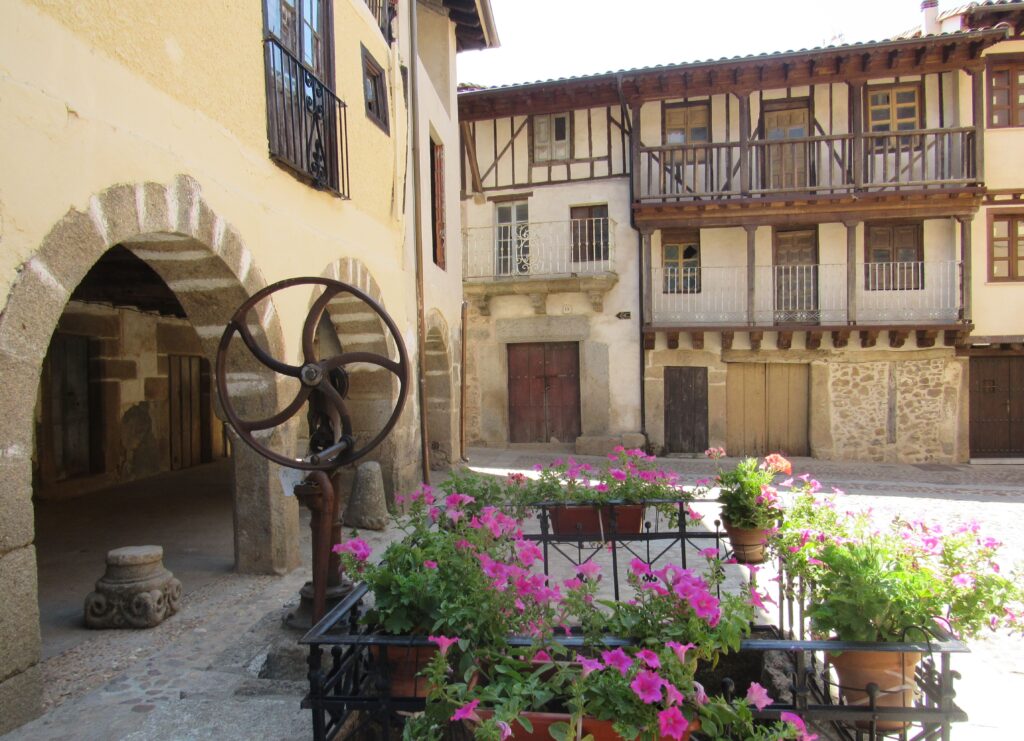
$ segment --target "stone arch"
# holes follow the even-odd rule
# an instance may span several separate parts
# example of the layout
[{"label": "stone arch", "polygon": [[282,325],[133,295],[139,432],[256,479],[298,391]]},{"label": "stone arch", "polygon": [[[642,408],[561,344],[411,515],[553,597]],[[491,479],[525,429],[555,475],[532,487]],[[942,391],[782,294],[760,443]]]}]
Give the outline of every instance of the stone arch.
[{"label": "stone arch", "polygon": [[[33,446],[33,406],[45,354],[58,321],[75,287],[108,249],[120,243],[146,262],[175,294],[198,335],[206,358],[214,362],[217,344],[227,320],[241,302],[266,285],[240,235],[207,205],[197,181],[182,174],[167,185],[153,182],[116,185],[90,197],[87,209],[70,209],[43,239],[36,252],[21,266],[0,318],[0,373],[5,381],[0,400],[0,412],[7,421],[7,442],[1,457],[9,473],[3,498],[5,514],[13,513],[13,543],[28,546],[33,540],[31,493],[31,457]],[[240,443],[234,447],[235,489],[235,561],[240,572],[283,573],[297,566],[297,511],[293,500],[280,497],[280,486],[266,461]],[[268,412],[277,407],[278,389],[273,374],[245,359],[232,365],[231,386],[238,391],[246,415]],[[257,336],[272,354],[284,358],[284,337],[272,303],[263,303],[258,318]],[[283,444],[288,436],[279,429],[270,444]],[[9,543],[0,543],[0,554]]]},{"label": "stone arch", "polygon": [[448,467],[453,460],[455,445],[453,441],[453,418],[452,363],[449,344],[449,330],[444,318],[438,310],[432,309],[426,318],[427,330],[425,341],[426,409],[431,468],[435,470],[442,470]]},{"label": "stone arch", "polygon": [[[398,397],[399,385],[393,374],[377,366],[367,364],[350,367],[348,402],[357,442],[362,443],[376,435],[392,412]],[[402,415],[390,434],[365,460],[377,460],[381,465],[389,506],[393,506],[394,491],[409,491],[417,482],[418,450],[416,446],[415,401],[415,377],[410,367],[409,392]],[[341,350],[370,352],[397,359],[397,352],[391,335],[379,317],[354,296],[342,294],[328,304],[327,313]],[[347,283],[359,289],[388,311],[380,286],[364,263],[356,258],[344,257],[330,264],[321,276]],[[393,316],[401,330],[403,324],[401,318]],[[406,348],[411,354],[416,348]]]}]

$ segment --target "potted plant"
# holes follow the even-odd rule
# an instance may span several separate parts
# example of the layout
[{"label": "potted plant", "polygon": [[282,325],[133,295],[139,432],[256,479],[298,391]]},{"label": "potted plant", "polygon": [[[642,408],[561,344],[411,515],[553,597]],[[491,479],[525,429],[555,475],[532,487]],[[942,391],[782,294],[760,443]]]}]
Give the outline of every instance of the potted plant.
[{"label": "potted plant", "polygon": [[[776,542],[787,573],[802,580],[810,591],[806,610],[813,634],[842,641],[889,642],[913,642],[944,634],[965,640],[977,636],[983,629],[1003,626],[1020,630],[1024,592],[1019,575],[1006,575],[997,560],[1000,543],[979,533],[976,523],[948,527],[896,518],[886,530],[875,529],[866,513],[845,512],[836,507],[835,495],[821,496],[813,481],[798,488]],[[913,705],[915,667],[922,655],[910,652],[848,650],[829,654],[829,662],[836,668],[843,697],[849,705],[868,704],[866,685],[873,681],[883,690],[876,703],[881,706],[901,707]],[[881,721],[878,730],[897,730],[905,724],[897,721]]]},{"label": "potted plant", "polygon": [[678,485],[676,472],[653,469],[650,463],[655,459],[638,449],[628,450],[618,445],[601,469],[571,459],[554,461],[550,466],[537,466],[538,476],[532,479],[518,478],[510,481],[515,500],[524,511],[543,505],[542,517],[547,516],[553,534],[603,541],[615,533],[636,534],[642,530],[647,504],[655,501],[688,499],[689,495]]},{"label": "potted plant", "polygon": [[[772,484],[778,473],[792,474],[791,463],[779,454],[770,454],[759,462],[754,458],[744,458],[731,470],[719,472],[715,479],[719,491],[718,500],[722,505],[722,524],[729,537],[736,560],[741,563],[759,563],[764,562],[768,537],[777,525],[782,513],[777,492]],[[712,448],[704,453],[709,457],[716,460],[726,456],[723,448]]]}]

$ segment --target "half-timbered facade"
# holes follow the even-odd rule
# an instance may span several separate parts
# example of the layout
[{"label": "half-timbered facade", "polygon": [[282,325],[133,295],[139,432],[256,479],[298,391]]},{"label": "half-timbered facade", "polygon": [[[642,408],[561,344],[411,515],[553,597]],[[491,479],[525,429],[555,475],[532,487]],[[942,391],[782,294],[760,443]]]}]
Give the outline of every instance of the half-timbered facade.
[{"label": "half-timbered facade", "polygon": [[[1017,196],[986,188],[986,172],[1000,179],[1013,157],[992,129],[992,118],[1014,120],[1016,79],[993,53],[1018,44],[1004,25],[803,51],[646,69],[461,93],[460,106],[464,159],[465,291],[476,303],[469,325],[478,344],[468,367],[480,421],[470,432],[483,442],[520,439],[515,430],[547,412],[552,384],[514,362],[520,343],[578,342],[582,353],[577,371],[582,395],[613,399],[605,433],[643,432],[656,451],[694,454],[718,444],[735,454],[779,450],[792,455],[913,462],[966,460],[969,455],[969,347],[980,322],[1006,338],[1021,333],[989,300],[992,283],[1014,281],[1017,225],[1013,210],[991,217],[987,201]],[[592,367],[583,356],[594,339],[609,343],[608,364]],[[589,220],[606,218],[614,249],[591,237]]]}]

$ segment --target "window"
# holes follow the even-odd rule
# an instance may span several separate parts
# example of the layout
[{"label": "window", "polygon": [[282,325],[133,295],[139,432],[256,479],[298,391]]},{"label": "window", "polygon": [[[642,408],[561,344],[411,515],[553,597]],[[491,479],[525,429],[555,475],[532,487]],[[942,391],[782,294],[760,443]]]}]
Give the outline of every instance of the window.
[{"label": "window", "polygon": [[[921,88],[918,84],[867,88],[867,131],[871,133],[914,130],[923,128],[922,119]],[[897,141],[891,137],[872,137],[875,149],[894,149]],[[900,137],[899,145],[904,147],[913,145],[912,137]]]},{"label": "window", "polygon": [[919,290],[924,288],[923,237],[923,224],[919,222],[907,224],[870,224],[865,227],[865,290]]},{"label": "window", "polygon": [[[663,110],[663,142],[666,146],[705,143],[710,142],[709,109],[708,104],[665,104]],[[706,151],[702,148],[687,151],[684,164],[704,163]]]},{"label": "window", "polygon": [[387,90],[383,68],[375,61],[366,48],[362,46],[363,75],[366,115],[386,133],[389,133],[387,102]]},{"label": "window", "polygon": [[565,161],[570,159],[571,147],[571,118],[569,113],[536,115],[531,118],[532,127],[533,145],[532,150],[534,163],[539,163],[555,161]]},{"label": "window", "polygon": [[526,201],[518,201],[497,204],[496,209],[497,224],[496,233],[496,275],[524,274],[530,272],[529,249],[529,224],[528,205]]},{"label": "window", "polygon": [[1002,59],[998,57],[990,57],[988,70],[989,126],[995,128],[1024,126],[1024,59],[1017,57]]},{"label": "window", "polygon": [[682,232],[664,232],[662,250],[663,278],[663,293],[681,293],[692,294],[701,293],[700,254],[699,231],[686,231]]},{"label": "window", "polygon": [[609,226],[607,205],[579,206],[570,208],[570,224],[572,243],[572,258],[573,262],[604,260],[609,260]]},{"label": "window", "polygon": [[989,266],[989,281],[1024,281],[1024,213],[1007,214],[1003,213],[992,213],[990,217]]},{"label": "window", "polygon": [[446,267],[445,251],[446,243],[445,220],[444,179],[444,160],[443,145],[431,140],[430,147],[431,203],[431,215],[433,227],[432,242],[432,253],[434,263],[442,269]]},{"label": "window", "polygon": [[326,66],[326,20],[328,16],[326,10],[326,3],[321,0],[266,0],[265,6],[266,12],[267,29],[285,49],[322,80],[325,76]]}]

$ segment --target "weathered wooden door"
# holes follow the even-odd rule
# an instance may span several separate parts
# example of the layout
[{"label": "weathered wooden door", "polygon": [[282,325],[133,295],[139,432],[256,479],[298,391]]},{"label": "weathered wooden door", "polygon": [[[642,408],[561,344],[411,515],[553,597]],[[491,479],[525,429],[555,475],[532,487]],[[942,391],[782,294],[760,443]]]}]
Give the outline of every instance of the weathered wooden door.
[{"label": "weathered wooden door", "polygon": [[202,405],[202,359],[198,357],[168,355],[169,381],[170,461],[172,470],[191,467],[204,461],[204,439],[204,434],[209,422]]},{"label": "weathered wooden door", "polygon": [[817,238],[815,230],[794,230],[776,233],[774,276],[774,318],[776,323],[814,324],[819,322],[820,316],[818,297],[818,261]]},{"label": "weathered wooden door", "polygon": [[1024,457],[1024,357],[974,357],[970,363],[970,456],[975,457]]},{"label": "weathered wooden door", "polygon": [[806,188],[809,180],[808,173],[807,143],[802,142],[772,143],[780,140],[805,138],[809,136],[809,111],[805,106],[764,112],[764,136],[767,141],[767,179],[766,186],[771,189],[792,190]]},{"label": "weathered wooden door", "polygon": [[56,333],[51,342],[47,358],[48,396],[47,403],[49,428],[48,432],[53,456],[53,478],[60,480],[91,473],[91,455],[89,373],[89,337]]},{"label": "weathered wooden door", "polygon": [[792,456],[809,455],[808,428],[809,366],[805,364],[776,363],[772,364],[729,363],[727,375],[727,433],[726,450],[731,455],[763,455],[770,452],[778,452]]},{"label": "weathered wooden door", "polygon": [[578,343],[521,343],[508,345],[509,389],[509,426],[510,442],[549,442],[554,439],[563,442],[574,442],[581,432],[580,409],[579,352]]},{"label": "weathered wooden door", "polygon": [[666,367],[664,381],[664,412],[665,442],[667,452],[693,453],[706,451],[708,443],[707,369],[702,367]]}]

